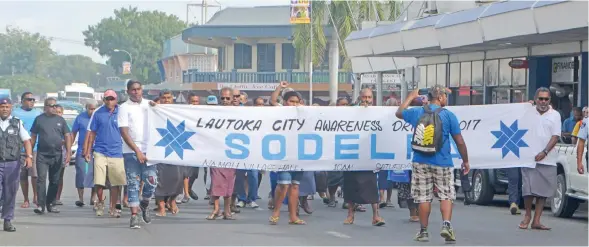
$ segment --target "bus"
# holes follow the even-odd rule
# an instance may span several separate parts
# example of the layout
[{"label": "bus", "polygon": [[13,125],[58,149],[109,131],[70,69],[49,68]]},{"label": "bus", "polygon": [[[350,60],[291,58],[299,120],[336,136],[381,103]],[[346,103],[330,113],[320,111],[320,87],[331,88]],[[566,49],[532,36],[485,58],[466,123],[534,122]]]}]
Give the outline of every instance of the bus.
[{"label": "bus", "polygon": [[89,101],[94,99],[94,94],[95,92],[93,88],[84,83],[73,83],[65,86],[65,90],[64,90],[62,98],[68,101],[71,101],[79,103],[84,105],[85,104]]}]

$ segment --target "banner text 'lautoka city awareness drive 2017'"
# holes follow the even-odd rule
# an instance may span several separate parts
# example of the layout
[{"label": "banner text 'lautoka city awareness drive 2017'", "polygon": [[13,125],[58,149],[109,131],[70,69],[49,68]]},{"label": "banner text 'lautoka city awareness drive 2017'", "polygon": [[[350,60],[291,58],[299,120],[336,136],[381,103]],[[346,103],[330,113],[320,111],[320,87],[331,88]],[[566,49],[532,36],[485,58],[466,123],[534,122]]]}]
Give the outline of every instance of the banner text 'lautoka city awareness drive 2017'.
[{"label": "banner text 'lautoka city awareness drive 2017'", "polygon": [[[395,117],[396,107],[236,107],[172,105],[158,105],[149,109],[149,144],[147,155],[150,164],[164,163],[176,165],[281,171],[305,170],[310,171],[353,170],[402,170],[411,169],[412,148],[410,144],[413,132],[409,124]],[[471,169],[484,168],[528,167],[535,165],[534,157],[545,148],[540,145],[538,119],[535,109],[530,103],[517,104],[446,107],[457,115],[468,150]],[[452,156],[456,167],[460,167],[462,160],[452,139]],[[553,153],[547,159],[554,159]]]}]

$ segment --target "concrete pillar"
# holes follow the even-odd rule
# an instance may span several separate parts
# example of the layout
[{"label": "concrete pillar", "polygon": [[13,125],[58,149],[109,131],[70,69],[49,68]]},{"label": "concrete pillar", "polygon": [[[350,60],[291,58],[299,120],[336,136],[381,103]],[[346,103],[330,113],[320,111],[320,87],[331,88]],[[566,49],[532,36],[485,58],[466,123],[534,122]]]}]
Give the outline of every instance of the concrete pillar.
[{"label": "concrete pillar", "polygon": [[361,89],[361,74],[356,74],[352,75],[355,77],[353,79],[354,83],[354,87],[352,99],[351,101],[354,102],[357,100],[360,94]]},{"label": "concrete pillar", "polygon": [[378,72],[376,75],[376,105],[378,106],[382,106],[383,97],[383,93],[382,72]]},{"label": "concrete pillar", "polygon": [[337,35],[333,35],[330,39],[329,44],[329,89],[330,103],[335,104],[337,100],[338,96],[338,81],[339,59],[339,45]]},{"label": "concrete pillar", "polygon": [[588,77],[587,79],[589,65],[588,60],[588,53],[584,51],[581,55],[581,59],[580,64],[581,62],[580,71],[580,80],[579,78],[580,84],[580,96],[581,94],[580,101],[581,101],[579,106],[584,107],[584,106],[588,106],[589,102],[588,103],[589,88]]},{"label": "concrete pillar", "polygon": [[552,59],[548,55],[543,57],[529,57],[528,60],[529,71],[528,86],[528,99],[533,100],[535,96],[535,93],[538,88],[543,87],[549,88],[552,80]]}]

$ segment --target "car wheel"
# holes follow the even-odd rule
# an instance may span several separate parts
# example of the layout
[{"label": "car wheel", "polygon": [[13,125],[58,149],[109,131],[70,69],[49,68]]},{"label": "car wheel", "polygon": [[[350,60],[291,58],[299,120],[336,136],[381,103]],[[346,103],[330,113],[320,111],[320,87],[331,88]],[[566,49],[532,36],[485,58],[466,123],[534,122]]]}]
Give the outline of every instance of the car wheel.
[{"label": "car wheel", "polygon": [[489,181],[488,177],[488,173],[484,170],[476,170],[473,175],[472,182],[472,188],[470,194],[470,203],[474,203],[480,205],[486,205],[492,201],[494,196],[494,190]]},{"label": "car wheel", "polygon": [[565,218],[571,218],[578,207],[580,203],[580,201],[574,198],[568,197],[566,194],[567,188],[565,175],[562,173],[557,175],[557,186],[555,195],[552,199],[551,204],[551,210],[554,215],[558,217]]}]

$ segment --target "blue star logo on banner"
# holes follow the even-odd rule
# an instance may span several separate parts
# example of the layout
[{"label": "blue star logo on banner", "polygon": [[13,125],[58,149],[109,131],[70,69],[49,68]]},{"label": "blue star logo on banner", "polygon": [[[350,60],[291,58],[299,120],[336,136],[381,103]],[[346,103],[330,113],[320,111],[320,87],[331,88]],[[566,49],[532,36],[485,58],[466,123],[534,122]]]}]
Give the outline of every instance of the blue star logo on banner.
[{"label": "blue star logo on banner", "polygon": [[517,157],[520,158],[520,148],[529,147],[522,137],[529,131],[526,129],[519,129],[517,119],[509,127],[502,121],[500,121],[500,130],[491,132],[497,139],[496,143],[490,148],[495,149],[502,149],[502,158],[506,158],[504,157],[511,152]]},{"label": "blue star logo on banner", "polygon": [[175,127],[168,118],[166,128],[156,128],[162,139],[155,144],[154,146],[165,147],[165,158],[167,158],[173,151],[178,155],[180,159],[183,159],[184,150],[194,150],[194,149],[187,140],[195,134],[195,132],[187,131],[185,129],[185,121],[183,121]]}]

